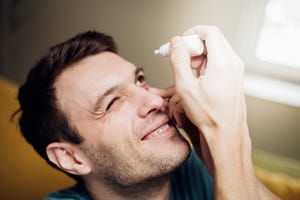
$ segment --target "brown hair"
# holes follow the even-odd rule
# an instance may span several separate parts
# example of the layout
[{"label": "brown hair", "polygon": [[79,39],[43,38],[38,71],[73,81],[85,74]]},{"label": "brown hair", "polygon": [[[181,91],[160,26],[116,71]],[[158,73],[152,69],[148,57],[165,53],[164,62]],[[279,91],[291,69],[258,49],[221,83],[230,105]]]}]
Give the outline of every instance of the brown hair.
[{"label": "brown hair", "polygon": [[71,126],[65,113],[59,109],[56,100],[54,84],[56,79],[63,71],[77,62],[88,56],[97,54],[106,51],[117,53],[117,47],[112,37],[104,34],[93,31],[89,31],[77,35],[74,37],[66,41],[51,47],[48,51],[33,67],[30,71],[24,84],[19,88],[18,99],[20,104],[20,108],[18,111],[22,112],[19,122],[22,134],[25,138],[44,159],[51,165],[57,168],[56,166],[49,161],[46,152],[46,148],[50,143],[60,141],[66,141],[77,144],[80,144],[83,140],[76,128]]}]

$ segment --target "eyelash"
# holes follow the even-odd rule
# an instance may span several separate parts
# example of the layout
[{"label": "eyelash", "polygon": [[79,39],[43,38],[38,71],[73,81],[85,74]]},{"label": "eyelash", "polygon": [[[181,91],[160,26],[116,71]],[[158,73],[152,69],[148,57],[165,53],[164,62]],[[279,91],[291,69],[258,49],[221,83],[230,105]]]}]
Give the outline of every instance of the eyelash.
[{"label": "eyelash", "polygon": [[114,103],[120,98],[118,97],[116,97],[112,99],[109,103],[106,108],[106,110],[109,110]]},{"label": "eyelash", "polygon": [[[138,75],[136,79],[136,83],[138,86],[142,86],[146,84],[147,84],[146,78],[145,75],[141,74],[142,75]],[[142,82],[140,83],[138,85],[138,82]]]}]

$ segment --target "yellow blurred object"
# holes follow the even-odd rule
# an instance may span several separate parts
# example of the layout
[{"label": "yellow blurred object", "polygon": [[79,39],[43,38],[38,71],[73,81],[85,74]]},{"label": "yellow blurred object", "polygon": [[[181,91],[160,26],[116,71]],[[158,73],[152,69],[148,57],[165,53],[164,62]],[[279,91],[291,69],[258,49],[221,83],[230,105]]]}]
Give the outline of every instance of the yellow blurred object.
[{"label": "yellow blurred object", "polygon": [[[2,151],[0,151],[0,158],[2,162],[0,166],[1,187],[0,188],[0,199],[12,199],[35,200],[39,200],[49,193],[69,186],[74,184],[73,180],[57,170],[56,170],[51,167],[41,158],[37,154],[29,144],[28,145],[20,132],[18,126],[18,116],[11,124],[9,121],[11,115],[18,109],[17,94],[18,86],[15,84],[5,79],[0,77],[0,121],[1,139],[0,139]],[[279,196],[284,200],[300,200],[300,179],[296,177],[291,177],[285,173],[281,173],[268,170],[265,166],[267,166],[266,161],[271,157],[259,152],[255,152],[254,159],[256,173],[258,177],[268,188]],[[270,165],[281,162],[282,160],[271,159],[272,161]],[[300,176],[297,170],[300,169],[297,165],[294,171]]]},{"label": "yellow blurred object", "polygon": [[266,170],[259,167],[255,167],[256,175],[261,181],[266,186],[277,195],[283,199],[284,200],[299,200],[300,198],[300,180],[298,179],[293,178],[285,174],[277,172],[271,172]]},{"label": "yellow blurred object", "polygon": [[10,123],[9,121],[10,117],[18,107],[17,94],[18,86],[0,77],[0,129],[1,135],[0,144],[1,148],[0,155],[1,162],[0,169],[1,184],[0,191],[0,199],[12,199],[35,200],[39,200],[49,193],[73,184],[73,180],[57,170],[54,169],[47,164],[34,150],[25,140],[21,134],[18,127],[18,117]]},{"label": "yellow blurred object", "polygon": [[272,191],[284,200],[300,200],[300,161],[291,159],[284,157],[265,152],[260,150],[254,150],[253,157],[254,164],[255,166],[256,176]]}]

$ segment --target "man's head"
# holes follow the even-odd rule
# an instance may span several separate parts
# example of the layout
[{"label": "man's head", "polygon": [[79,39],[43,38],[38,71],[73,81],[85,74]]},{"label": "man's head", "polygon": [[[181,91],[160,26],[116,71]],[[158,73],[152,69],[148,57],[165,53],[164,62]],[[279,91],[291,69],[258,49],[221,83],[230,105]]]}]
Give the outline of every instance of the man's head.
[{"label": "man's head", "polygon": [[95,32],[87,32],[53,47],[49,51],[31,71],[24,85],[20,88],[19,99],[23,113],[20,120],[21,129],[27,141],[31,143],[41,156],[51,164],[68,173],[95,180],[100,180],[119,185],[131,185],[149,179],[166,175],[179,166],[186,158],[190,148],[170,122],[167,112],[167,104],[163,98],[150,92],[150,87],[146,81],[143,71],[116,54],[116,46],[111,37]]}]

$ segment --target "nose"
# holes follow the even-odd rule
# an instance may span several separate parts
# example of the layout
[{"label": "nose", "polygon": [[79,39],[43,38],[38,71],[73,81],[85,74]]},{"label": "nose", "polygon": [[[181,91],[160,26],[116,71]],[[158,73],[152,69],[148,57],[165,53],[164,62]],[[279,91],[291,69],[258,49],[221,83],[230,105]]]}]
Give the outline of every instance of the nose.
[{"label": "nose", "polygon": [[164,99],[160,96],[156,94],[153,93],[147,89],[142,88],[138,88],[137,101],[138,109],[137,111],[139,116],[143,118],[150,114],[150,113],[154,112],[158,110],[162,110],[164,108],[165,104],[165,103]]}]

